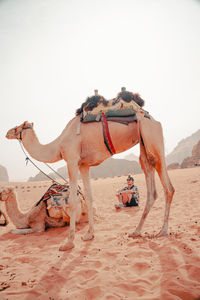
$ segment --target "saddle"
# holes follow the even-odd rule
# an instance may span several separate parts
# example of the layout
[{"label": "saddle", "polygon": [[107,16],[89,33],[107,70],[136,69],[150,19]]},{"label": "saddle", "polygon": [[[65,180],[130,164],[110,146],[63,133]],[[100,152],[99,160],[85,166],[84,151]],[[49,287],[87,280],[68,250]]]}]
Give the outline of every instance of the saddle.
[{"label": "saddle", "polygon": [[131,122],[137,121],[136,113],[139,112],[148,116],[148,112],[147,112],[141,108],[144,104],[144,100],[138,95],[140,94],[135,94],[131,92],[126,91],[126,89],[122,88],[120,93],[118,94],[116,98],[110,100],[106,100],[103,96],[98,95],[98,90],[95,90],[95,95],[91,97],[88,97],[86,101],[82,104],[81,108],[77,110],[76,115],[81,115],[81,122],[85,123],[90,122],[94,122],[102,120],[102,114],[106,115],[105,116],[107,121],[112,121],[127,124]]}]

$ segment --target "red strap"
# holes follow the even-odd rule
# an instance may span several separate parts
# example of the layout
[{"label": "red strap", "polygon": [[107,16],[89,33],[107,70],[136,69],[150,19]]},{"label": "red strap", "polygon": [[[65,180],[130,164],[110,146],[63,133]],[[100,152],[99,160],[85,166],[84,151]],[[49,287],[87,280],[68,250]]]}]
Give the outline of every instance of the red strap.
[{"label": "red strap", "polygon": [[108,126],[107,120],[105,115],[102,111],[102,117],[105,129],[105,132],[106,136],[105,137],[108,143],[110,149],[112,153],[112,154],[116,154],[116,152],[112,142]]}]

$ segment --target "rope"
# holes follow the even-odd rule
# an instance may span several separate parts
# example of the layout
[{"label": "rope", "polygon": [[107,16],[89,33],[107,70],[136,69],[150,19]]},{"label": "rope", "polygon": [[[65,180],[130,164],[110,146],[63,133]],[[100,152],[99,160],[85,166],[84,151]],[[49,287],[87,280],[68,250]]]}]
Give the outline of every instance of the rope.
[{"label": "rope", "polygon": [[[42,173],[51,180],[59,185],[61,184],[59,183],[51,177],[48,175],[43,171],[29,158],[24,149],[22,143],[20,139],[19,142],[19,143],[22,150],[26,157],[25,162],[26,160],[26,166],[29,160],[41,173]],[[48,167],[56,174],[66,182],[66,184],[69,184],[69,182],[61,175],[57,172],[51,167],[46,163],[43,163]],[[84,194],[83,194],[79,185],[78,186],[78,191],[82,196],[84,199],[85,200]]]},{"label": "rope", "polygon": [[47,163],[43,163],[48,167],[50,168],[48,169],[50,169],[61,178],[68,184],[68,181],[61,175],[56,171],[49,165]]},{"label": "rope", "polygon": [[[27,166],[29,160],[42,174],[43,174],[51,180],[56,183],[60,185],[60,183],[59,183],[51,177],[48,175],[43,171],[29,158],[24,149],[22,145],[22,143],[19,139],[19,143],[22,150],[26,157],[25,162],[26,160],[26,164]],[[58,173],[51,167],[46,163],[43,164],[45,164],[53,171],[59,176],[68,184],[68,181]]]}]

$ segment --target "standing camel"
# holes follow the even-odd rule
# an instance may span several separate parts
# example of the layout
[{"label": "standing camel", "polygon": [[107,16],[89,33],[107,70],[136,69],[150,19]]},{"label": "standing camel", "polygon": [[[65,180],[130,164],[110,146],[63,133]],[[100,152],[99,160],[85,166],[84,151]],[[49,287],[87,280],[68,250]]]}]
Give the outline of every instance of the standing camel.
[{"label": "standing camel", "polygon": [[[77,202],[78,171],[80,171],[84,187],[88,207],[89,227],[87,232],[83,238],[85,241],[93,239],[94,235],[93,214],[92,206],[93,202],[89,173],[90,166],[97,166],[111,155],[105,146],[101,122],[84,123],[80,122],[81,114],[77,114],[67,125],[60,135],[53,141],[45,145],[40,144],[33,128],[33,123],[26,122],[9,130],[6,136],[9,139],[15,139],[20,140],[27,151],[34,159],[43,162],[52,163],[63,159],[67,163],[70,187],[70,192],[69,203],[71,212],[70,215],[70,231],[67,240],[60,246],[59,250],[64,251],[74,247],[75,229],[75,218]],[[137,121],[126,125],[110,121],[108,123],[110,134],[116,153],[122,152],[140,143],[140,163],[145,175],[147,190],[147,199],[144,211],[140,221],[134,232],[129,235],[131,237],[139,236],[143,225],[146,218],[157,197],[155,182],[155,169],[158,173],[164,190],[166,204],[163,225],[158,236],[166,235],[168,232],[168,222],[170,207],[174,192],[174,189],[171,183],[167,172],[164,154],[164,147],[162,129],[161,124],[152,118],[146,118],[139,111],[137,114]]]}]

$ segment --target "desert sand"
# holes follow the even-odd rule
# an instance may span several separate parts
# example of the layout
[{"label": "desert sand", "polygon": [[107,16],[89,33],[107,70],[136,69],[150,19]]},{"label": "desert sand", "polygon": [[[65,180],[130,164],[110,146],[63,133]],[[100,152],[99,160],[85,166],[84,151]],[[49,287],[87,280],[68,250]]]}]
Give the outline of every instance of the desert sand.
[{"label": "desert sand", "polygon": [[[84,299],[131,299],[135,300],[140,299],[154,300],[159,299],[167,300],[176,299],[200,299],[200,167],[186,169],[170,170],[169,175],[176,191],[172,204],[169,222],[169,235],[161,238],[155,237],[162,225],[165,205],[164,196],[158,177],[156,179],[158,197],[143,227],[142,236],[136,239],[129,238],[128,234],[133,232],[140,219],[146,200],[146,189],[144,175],[140,174],[134,176],[135,182],[139,189],[140,195],[140,208],[125,208],[117,210],[113,207],[116,202],[115,191],[123,187],[126,182],[126,176],[92,180],[92,187],[94,198],[94,204],[96,208],[95,223],[95,237],[92,241],[84,242],[81,238],[87,229],[87,224],[79,224],[76,231],[75,248],[66,252],[59,252],[59,246],[68,235],[69,227],[54,229],[49,229],[44,233],[38,233],[27,235],[14,235],[10,232],[14,227],[10,221],[8,227],[0,227],[0,300],[10,299],[28,300],[37,299],[47,300]],[[13,182],[8,184],[1,182],[0,187],[11,185],[17,188],[21,209],[27,210],[40,198],[50,185],[50,182],[43,182],[19,183]],[[5,212],[4,204],[0,202],[0,208]]]}]

